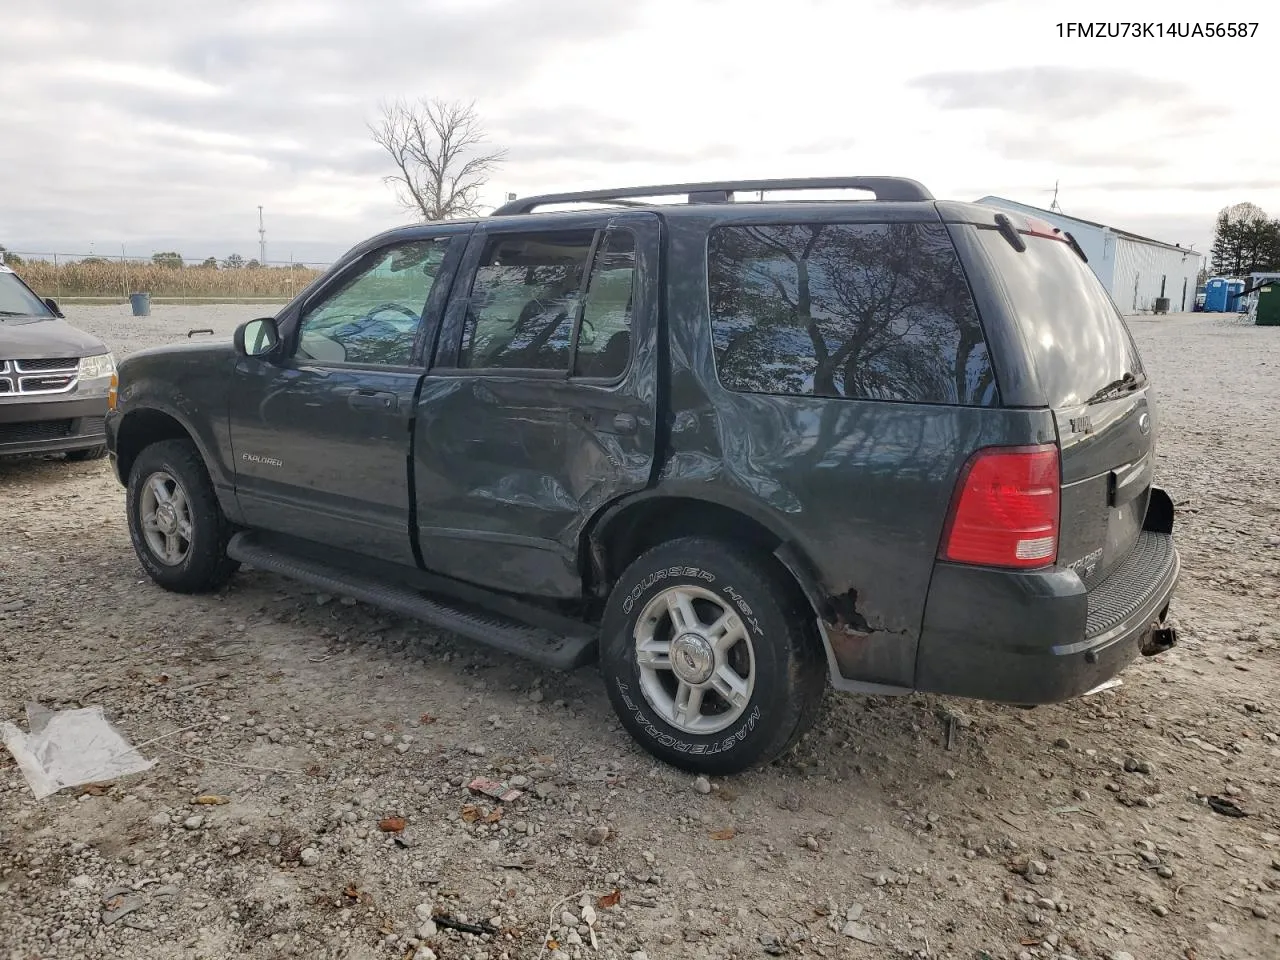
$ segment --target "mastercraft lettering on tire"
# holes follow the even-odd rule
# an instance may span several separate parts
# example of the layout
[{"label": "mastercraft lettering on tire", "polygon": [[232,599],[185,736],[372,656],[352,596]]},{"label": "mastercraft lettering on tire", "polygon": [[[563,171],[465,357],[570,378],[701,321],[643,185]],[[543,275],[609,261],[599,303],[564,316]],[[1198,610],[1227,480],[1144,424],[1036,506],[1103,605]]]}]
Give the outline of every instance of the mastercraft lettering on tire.
[{"label": "mastercraft lettering on tire", "polygon": [[[363,241],[278,313],[241,324],[232,341],[146,351],[123,362],[107,416],[107,443],[126,497],[131,539],[144,571],[167,590],[217,591],[242,563],[409,617],[554,670],[574,670],[596,661],[615,715],[639,746],[670,765],[723,776],[779,759],[817,721],[826,691],[887,696],[922,691],[1026,705],[1064,701],[1111,683],[1135,658],[1167,650],[1177,639],[1168,617],[1180,569],[1172,498],[1155,482],[1159,420],[1154,388],[1125,322],[1073,236],[1041,220],[977,204],[937,201],[922,184],[897,176],[684,183],[515,199],[485,218],[413,224]],[[874,200],[769,199],[815,190],[858,190]]]}]

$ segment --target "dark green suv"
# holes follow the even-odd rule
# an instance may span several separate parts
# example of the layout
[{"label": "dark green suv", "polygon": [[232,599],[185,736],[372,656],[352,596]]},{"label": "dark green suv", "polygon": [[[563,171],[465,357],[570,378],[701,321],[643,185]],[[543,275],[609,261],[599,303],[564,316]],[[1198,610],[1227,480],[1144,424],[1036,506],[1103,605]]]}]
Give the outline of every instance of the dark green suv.
[{"label": "dark green suv", "polygon": [[[919,183],[895,177],[672,185],[514,200],[484,220],[418,224],[365,241],[275,317],[245,323],[232,343],[155,349],[125,360],[108,434],[139,559],[158,584],[180,592],[216,589],[244,562],[420,619],[550,667],[571,669],[596,658],[621,721],[656,756],[687,769],[726,774],[780,755],[815,718],[825,689],[883,694],[928,691],[1024,704],[1064,701],[1108,682],[1138,654],[1166,650],[1176,639],[1164,620],[1179,571],[1170,498],[1153,484],[1156,415],[1147,376],[1126,326],[1072,238],[1048,225],[972,204],[936,202]],[[871,192],[875,200],[746,202],[734,195],[841,188]]]}]

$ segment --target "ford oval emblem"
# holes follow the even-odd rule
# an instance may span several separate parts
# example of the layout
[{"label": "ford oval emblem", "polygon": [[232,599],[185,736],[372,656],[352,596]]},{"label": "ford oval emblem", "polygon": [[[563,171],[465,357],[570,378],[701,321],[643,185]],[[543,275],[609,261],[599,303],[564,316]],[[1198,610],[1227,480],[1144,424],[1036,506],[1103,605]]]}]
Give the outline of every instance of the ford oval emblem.
[{"label": "ford oval emblem", "polygon": [[1145,435],[1149,434],[1151,427],[1149,414],[1144,412],[1140,416],[1138,423],[1139,428],[1142,434]]}]

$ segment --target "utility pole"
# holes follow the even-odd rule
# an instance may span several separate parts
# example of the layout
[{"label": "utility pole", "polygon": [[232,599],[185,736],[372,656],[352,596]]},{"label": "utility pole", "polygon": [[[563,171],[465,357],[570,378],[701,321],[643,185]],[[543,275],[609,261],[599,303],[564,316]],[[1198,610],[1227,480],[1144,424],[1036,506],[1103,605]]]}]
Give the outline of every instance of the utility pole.
[{"label": "utility pole", "polygon": [[1050,211],[1062,212],[1061,208],[1058,203],[1059,181],[1055,181],[1053,196],[1050,207]]},{"label": "utility pole", "polygon": [[265,230],[263,220],[263,205],[258,205],[259,215],[259,258],[259,263],[265,267],[266,261]]}]

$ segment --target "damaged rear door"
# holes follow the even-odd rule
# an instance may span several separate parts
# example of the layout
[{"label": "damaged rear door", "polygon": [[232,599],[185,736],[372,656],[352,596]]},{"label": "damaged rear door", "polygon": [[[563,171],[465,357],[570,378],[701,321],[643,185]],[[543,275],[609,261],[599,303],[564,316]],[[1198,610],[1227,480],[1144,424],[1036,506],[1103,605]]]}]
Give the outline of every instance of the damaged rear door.
[{"label": "damaged rear door", "polygon": [[414,450],[417,531],[423,566],[431,571],[514,593],[569,598],[582,593],[577,541],[585,523],[604,503],[647,486],[653,469],[657,404],[658,266],[661,222],[655,214],[592,212],[557,218],[554,226],[532,227],[518,217],[489,223],[474,233],[447,313],[439,349],[420,396]]}]

